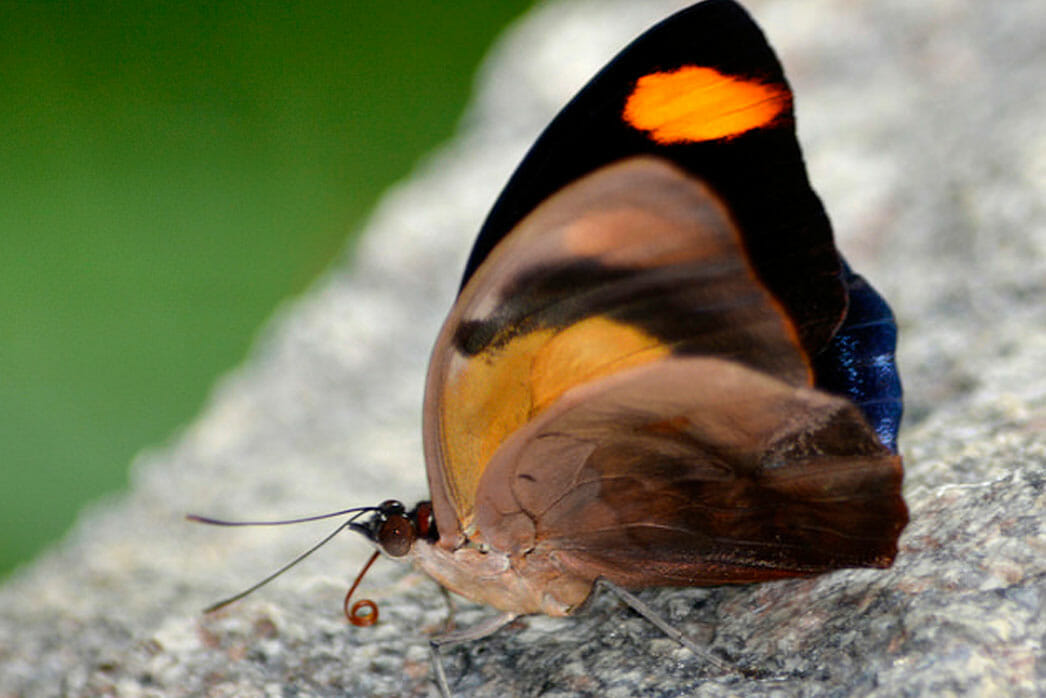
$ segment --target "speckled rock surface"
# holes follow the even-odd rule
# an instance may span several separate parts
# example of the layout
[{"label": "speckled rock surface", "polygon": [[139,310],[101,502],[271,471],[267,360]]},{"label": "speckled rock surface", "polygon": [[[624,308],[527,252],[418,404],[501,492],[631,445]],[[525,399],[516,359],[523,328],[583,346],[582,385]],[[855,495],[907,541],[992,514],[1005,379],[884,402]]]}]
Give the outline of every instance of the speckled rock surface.
[{"label": "speckled rock surface", "polygon": [[[847,257],[892,301],[902,328],[900,359],[908,391],[908,415],[902,435],[911,518],[896,566],[887,571],[845,571],[815,579],[711,590],[659,590],[641,595],[685,631],[741,666],[762,668],[772,679],[720,676],[611,598],[599,598],[578,618],[527,618],[487,639],[448,653],[447,668],[457,694],[477,696],[1043,695],[1046,691],[1046,530],[1046,89],[1046,16],[1039,1],[883,0],[876,2],[753,0],[747,4],[777,49],[796,91],[800,133],[815,186],[824,199]],[[73,534],[0,588],[0,696],[256,696],[433,695],[425,638],[445,617],[436,585],[392,562],[378,565],[364,585],[382,608],[382,622],[370,629],[349,628],[339,614],[344,589],[369,552],[364,543],[346,534],[278,582],[214,617],[201,616],[198,609],[257,579],[322,536],[332,523],[281,529],[208,529],[183,522],[185,511],[243,517],[286,517],[397,498],[413,501],[426,495],[420,440],[420,404],[427,353],[453,295],[472,235],[498,190],[538,130],[585,79],[632,36],[682,3],[593,0],[546,4],[507,35],[481,75],[479,93],[459,136],[386,197],[368,224],[358,254],[277,313],[247,364],[221,382],[204,414],[171,443],[137,458],[131,492],[86,510]],[[458,623],[476,622],[490,611],[463,604]]]}]

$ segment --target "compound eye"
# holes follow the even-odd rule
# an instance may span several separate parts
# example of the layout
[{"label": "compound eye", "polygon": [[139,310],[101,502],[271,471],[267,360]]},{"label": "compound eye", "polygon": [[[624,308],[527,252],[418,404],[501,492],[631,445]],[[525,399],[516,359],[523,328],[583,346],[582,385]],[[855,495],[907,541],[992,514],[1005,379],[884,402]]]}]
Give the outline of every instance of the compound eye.
[{"label": "compound eye", "polygon": [[402,557],[409,552],[416,537],[414,527],[406,517],[400,514],[395,514],[390,516],[382,523],[377,536],[377,541],[385,553],[392,557]]}]

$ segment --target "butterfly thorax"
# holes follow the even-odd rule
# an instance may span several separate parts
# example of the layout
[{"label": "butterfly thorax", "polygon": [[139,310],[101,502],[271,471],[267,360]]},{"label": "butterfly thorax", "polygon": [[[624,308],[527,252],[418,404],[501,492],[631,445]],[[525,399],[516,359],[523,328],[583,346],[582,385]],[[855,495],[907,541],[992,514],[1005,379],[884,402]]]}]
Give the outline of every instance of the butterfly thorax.
[{"label": "butterfly thorax", "polygon": [[503,611],[521,614],[541,613],[552,616],[568,615],[586,600],[592,590],[592,580],[584,579],[558,565],[553,552],[538,547],[523,554],[512,554],[467,542],[455,548],[447,544],[446,539],[434,542],[418,538],[411,547],[410,556],[413,563],[445,588],[478,603],[486,604]]}]

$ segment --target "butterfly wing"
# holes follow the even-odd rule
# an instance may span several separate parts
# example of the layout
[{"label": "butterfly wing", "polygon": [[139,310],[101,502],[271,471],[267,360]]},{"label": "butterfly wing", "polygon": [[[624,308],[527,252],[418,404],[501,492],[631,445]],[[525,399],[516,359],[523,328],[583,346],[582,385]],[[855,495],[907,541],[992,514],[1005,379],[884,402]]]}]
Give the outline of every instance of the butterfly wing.
[{"label": "butterfly wing", "polygon": [[742,235],[719,197],[706,186],[667,161],[642,156],[610,165],[575,182],[547,199],[490,254],[458,299],[440,335],[431,360],[426,396],[425,433],[431,490],[440,534],[451,538],[472,526],[479,480],[494,453],[511,434],[536,418],[572,387],[677,355],[716,356],[736,361],[795,386],[812,384],[811,362],[802,349],[797,328],[754,271]]},{"label": "butterfly wing", "polygon": [[[731,0],[708,0],[671,17],[632,43],[586,86],[550,125],[518,168],[484,224],[471,255],[460,294],[433,351],[426,391],[425,444],[429,481],[441,544],[452,548],[480,531],[480,483],[509,438],[536,423],[569,392],[642,367],[689,357],[724,359],[774,378],[792,389],[816,387],[850,398],[886,445],[893,447],[900,410],[900,386],[893,362],[894,326],[889,311],[872,288],[847,269],[835,249],[828,218],[808,182],[795,135],[791,93],[772,50],[748,15]],[[881,524],[891,532],[903,518],[894,505]]]},{"label": "butterfly wing", "polygon": [[795,320],[807,353],[817,354],[838,326],[847,302],[829,222],[820,200],[810,186],[795,133],[791,91],[780,65],[761,31],[745,10],[731,0],[707,0],[675,14],[643,34],[623,50],[575,96],[544,131],[519,166],[489,214],[475,242],[464,274],[463,287],[497,244],[540,203],[567,184],[607,164],[641,154],[664,158],[706,183],[720,195],[744,232],[756,271]]},{"label": "butterfly wing", "polygon": [[493,458],[478,488],[476,539],[520,559],[551,559],[563,573],[590,582],[600,576],[628,587],[700,585],[745,582],[816,573],[840,567],[888,566],[896,554],[896,540],[908,517],[900,494],[901,460],[881,443],[856,406],[842,398],[788,383],[739,363],[718,358],[672,357],[574,388],[541,416],[511,436]]}]

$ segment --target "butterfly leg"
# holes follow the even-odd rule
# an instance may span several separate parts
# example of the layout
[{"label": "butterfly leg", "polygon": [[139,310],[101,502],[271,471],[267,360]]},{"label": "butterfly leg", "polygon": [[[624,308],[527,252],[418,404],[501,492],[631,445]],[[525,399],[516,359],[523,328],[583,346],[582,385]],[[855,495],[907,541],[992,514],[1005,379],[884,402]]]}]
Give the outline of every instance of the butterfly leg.
[{"label": "butterfly leg", "polygon": [[625,589],[603,578],[596,579],[596,584],[612,592],[621,600],[663,632],[663,633],[683,646],[696,656],[724,672],[734,672],[739,671],[736,667],[716,657],[700,646],[686,635],[670,624],[648,605],[633,594]]},{"label": "butterfly leg", "polygon": [[455,618],[456,606],[448,590],[440,584],[439,588],[446,604],[448,614],[442,629],[441,635],[452,633],[455,629]]},{"label": "butterfly leg", "polygon": [[447,647],[479,639],[492,634],[516,618],[518,614],[506,612],[489,618],[475,626],[441,634],[430,639],[430,652],[438,686],[442,698],[451,698],[451,694],[440,652],[441,647]]}]

